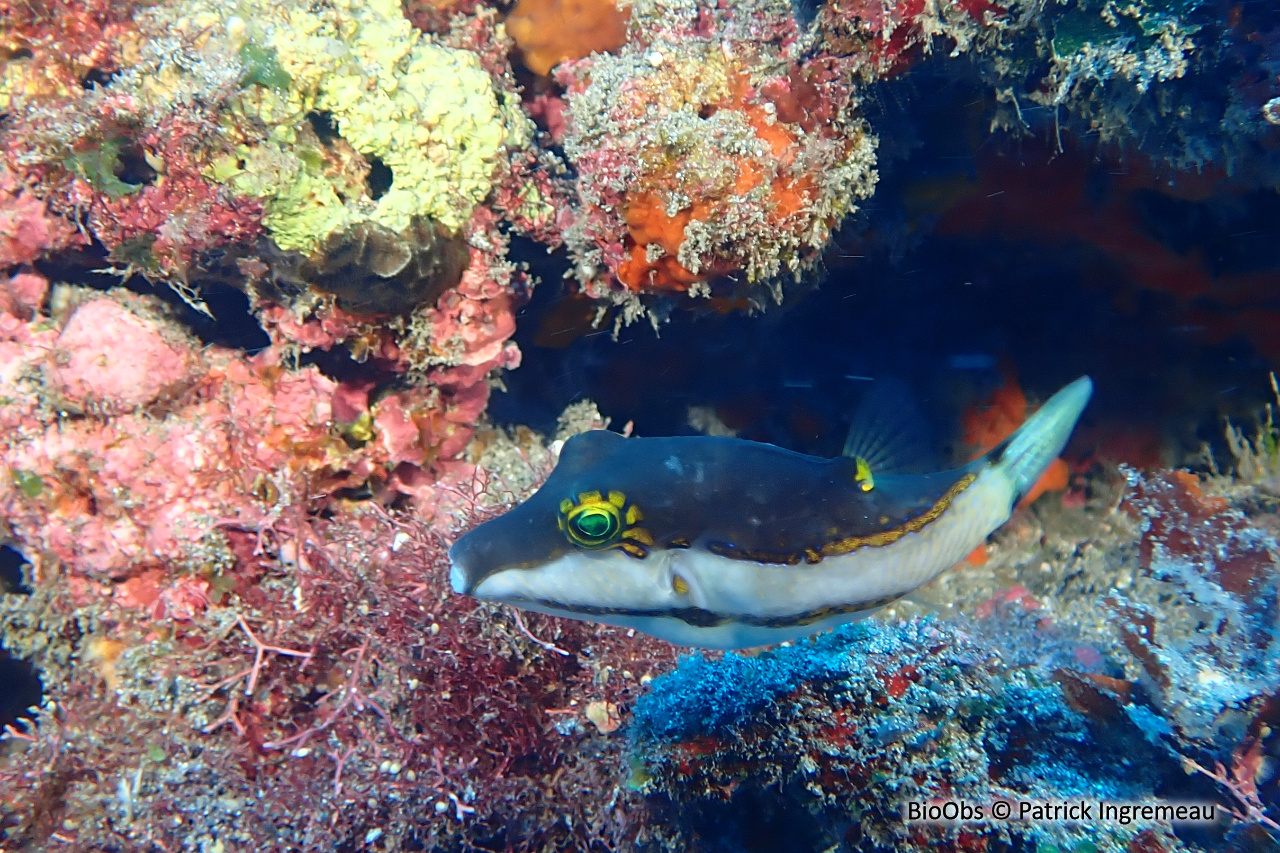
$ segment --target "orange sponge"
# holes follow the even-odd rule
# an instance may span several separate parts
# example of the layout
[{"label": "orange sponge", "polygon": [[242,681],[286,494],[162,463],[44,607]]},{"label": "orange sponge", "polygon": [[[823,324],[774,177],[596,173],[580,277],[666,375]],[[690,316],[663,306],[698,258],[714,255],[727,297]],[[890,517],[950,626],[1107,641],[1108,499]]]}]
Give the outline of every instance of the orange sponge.
[{"label": "orange sponge", "polygon": [[594,52],[615,51],[625,43],[628,13],[619,11],[612,0],[519,0],[506,19],[506,30],[519,48],[525,65],[536,74],[547,75],[553,67],[563,61],[585,57]]},{"label": "orange sponge", "polygon": [[[769,155],[761,159],[742,158],[736,163],[737,175],[731,186],[709,194],[673,215],[667,215],[660,193],[647,190],[631,192],[623,210],[623,217],[628,230],[626,245],[628,256],[617,268],[617,278],[632,291],[686,291],[693,283],[733,272],[740,267],[715,257],[704,258],[697,274],[676,261],[690,221],[709,222],[743,201],[746,195],[766,181],[766,168],[770,174],[768,194],[773,221],[782,222],[807,210],[818,193],[814,180],[810,175],[793,176],[783,171],[794,162],[798,150],[796,134],[772,118],[762,105],[748,102],[750,88],[747,78],[739,75],[731,83],[729,98],[721,103],[704,107],[713,113],[720,109],[737,110],[744,114],[759,140],[768,146]],[[652,261],[646,248],[651,245],[660,246],[664,253]]]}]

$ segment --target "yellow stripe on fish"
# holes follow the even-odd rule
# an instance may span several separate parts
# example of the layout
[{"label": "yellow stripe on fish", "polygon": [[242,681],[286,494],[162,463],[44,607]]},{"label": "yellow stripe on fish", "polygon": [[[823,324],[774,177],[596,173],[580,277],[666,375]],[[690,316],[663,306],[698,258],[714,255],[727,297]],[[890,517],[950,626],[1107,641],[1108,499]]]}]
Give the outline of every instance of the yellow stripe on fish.
[{"label": "yellow stripe on fish", "polygon": [[817,458],[754,442],[717,437],[625,438],[602,430],[570,438],[547,482],[522,505],[464,535],[450,550],[454,591],[543,612],[634,628],[679,644],[711,648],[738,648],[783,641],[856,619],[911,591],[957,563],[1009,517],[1013,506],[1061,451],[1091,394],[1092,382],[1085,376],[1058,392],[1002,446],[962,469],[929,474],[872,474],[862,458]]}]

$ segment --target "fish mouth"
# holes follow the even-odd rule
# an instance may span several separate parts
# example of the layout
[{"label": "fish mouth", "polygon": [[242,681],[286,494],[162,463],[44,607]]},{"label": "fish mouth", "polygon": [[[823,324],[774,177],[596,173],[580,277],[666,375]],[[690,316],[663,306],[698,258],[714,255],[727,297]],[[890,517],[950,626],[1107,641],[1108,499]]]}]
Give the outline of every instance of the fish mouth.
[{"label": "fish mouth", "polygon": [[475,562],[472,544],[472,535],[468,533],[456,541],[450,548],[448,554],[450,561],[450,584],[454,593],[462,595],[472,595],[476,587],[482,578],[482,574],[474,570]]},{"label": "fish mouth", "polygon": [[[506,603],[522,606],[525,602],[525,598],[517,596],[504,596],[497,598],[490,594],[486,594],[485,588],[488,582],[493,576],[503,574],[506,570],[498,570],[481,574],[470,571],[464,562],[451,555],[450,584],[454,593],[464,595],[483,600],[499,600]],[[492,592],[491,584],[488,592]]]},{"label": "fish mouth", "polygon": [[452,562],[450,572],[450,583],[454,593],[464,595],[469,595],[472,590],[470,585],[464,568],[456,562]]},{"label": "fish mouth", "polygon": [[486,588],[493,577],[506,574],[514,569],[505,562],[506,555],[494,546],[504,542],[503,537],[491,535],[494,531],[482,531],[478,529],[468,533],[456,541],[449,550],[450,568],[450,585],[454,593],[482,599],[493,600],[492,589],[486,594]]}]

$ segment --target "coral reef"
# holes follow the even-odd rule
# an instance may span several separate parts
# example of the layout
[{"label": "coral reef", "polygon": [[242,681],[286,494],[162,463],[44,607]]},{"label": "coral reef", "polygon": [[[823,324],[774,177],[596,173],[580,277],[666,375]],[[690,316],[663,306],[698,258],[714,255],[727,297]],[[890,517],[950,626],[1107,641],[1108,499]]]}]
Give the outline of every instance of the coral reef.
[{"label": "coral reef", "polygon": [[[778,298],[778,280],[810,268],[829,238],[832,225],[875,187],[875,140],[858,115],[857,102],[880,81],[904,73],[930,54],[967,55],[978,76],[997,93],[999,107],[991,126],[1023,135],[1048,130],[1061,152],[1063,134],[1099,135],[1104,141],[1140,145],[1154,158],[1182,169],[1220,161],[1252,182],[1275,183],[1275,134],[1262,95],[1275,96],[1274,19],[1257,14],[1225,16],[1227,27],[1194,4],[1086,4],[1068,11],[1019,1],[865,4],[854,0],[823,4],[807,30],[794,22],[787,6],[760,2],[697,12],[674,3],[646,0],[632,4],[626,43],[616,53],[561,63],[556,72],[565,96],[539,95],[532,105],[578,172],[578,192],[567,234],[584,292],[628,306],[624,320],[638,315],[631,293],[734,292],[725,281],[739,279],[756,307],[764,303],[752,286],[766,283]],[[1229,88],[1210,78],[1235,74]],[[1217,139],[1215,120],[1228,130]]]},{"label": "coral reef", "polygon": [[[147,233],[159,242],[168,232],[180,256],[168,264],[153,245],[162,273],[183,273],[204,245],[186,246],[198,230],[209,230],[230,242],[253,237],[245,228],[260,224],[281,249],[310,252],[331,233],[367,220],[400,232],[415,216],[431,218],[453,232],[461,230],[502,172],[506,151],[518,151],[529,143],[528,124],[509,94],[495,91],[493,79],[472,53],[440,45],[413,29],[396,4],[333,4],[294,14],[267,2],[235,10],[193,1],[156,7],[137,19],[142,48],[106,87],[67,98],[48,97],[35,89],[14,89],[17,122],[6,137],[28,170],[39,169],[48,193],[62,204],[97,202],[93,226],[112,250]],[[132,180],[118,175],[124,154],[147,162]],[[202,222],[220,212],[246,219],[237,231],[229,222]],[[373,167],[390,173],[385,186],[366,186]],[[201,221],[172,222],[175,217],[199,217]],[[170,222],[152,222],[147,215],[167,217]]]},{"label": "coral reef", "polygon": [[820,49],[809,53],[787,3],[738,4],[716,10],[646,2],[632,5],[627,44],[615,55],[599,55],[562,65],[556,75],[568,90],[563,145],[578,174],[578,205],[566,236],[577,259],[577,277],[588,294],[634,305],[635,292],[711,291],[708,284],[723,277],[738,276],[755,297],[766,286],[780,300],[780,282],[812,267],[835,225],[874,187],[874,138],[856,112],[853,65]]},{"label": "coral reef", "polygon": [[46,253],[80,242],[81,238],[69,222],[48,213],[46,204],[33,193],[20,185],[16,175],[4,164],[0,163],[0,270],[31,262]]},{"label": "coral reef", "polygon": [[[500,99],[489,76],[473,54],[437,45],[414,30],[395,3],[336,3],[322,14],[296,12],[277,22],[279,7],[264,3],[240,37],[242,55],[253,46],[289,86],[278,94],[273,86],[258,86],[257,98],[242,105],[254,119],[275,127],[275,137],[236,149],[234,162],[214,163],[218,179],[243,194],[265,200],[264,222],[278,247],[308,252],[329,234],[366,219],[400,232],[414,216],[430,218],[452,232],[462,229],[475,206],[488,195],[505,149],[518,150],[529,143],[527,121],[509,99]],[[297,147],[298,126],[289,124],[288,117],[311,112],[326,114],[342,142],[310,162]],[[371,203],[360,176],[342,168],[345,147],[391,171],[390,185]],[[345,186],[325,174],[332,167]]]},{"label": "coral reef", "polygon": [[[758,654],[676,658],[669,646],[618,630],[489,608],[449,593],[447,547],[460,530],[523,498],[544,479],[567,435],[606,424],[590,403],[571,408],[553,437],[487,422],[491,393],[523,357],[512,336],[538,276],[566,274],[577,286],[542,342],[646,315],[656,324],[675,306],[726,312],[760,308],[821,273],[833,233],[873,194],[882,167],[915,142],[880,103],[892,79],[943,61],[993,97],[981,133],[1040,134],[1057,175],[1027,170],[1021,191],[989,188],[990,163],[978,163],[960,202],[936,218],[941,232],[1088,243],[1137,288],[1172,299],[1220,340],[1244,327],[1260,352],[1274,354],[1274,276],[1161,241],[1129,208],[1137,192],[1208,193],[1230,173],[1241,187],[1280,185],[1280,16],[1269,4],[998,0],[834,0],[799,14],[787,0],[699,3],[682,0],[520,0],[504,16],[485,0],[317,0],[304,4],[202,0],[0,0],[0,555],[0,644],[0,663],[31,666],[40,706],[0,723],[0,850],[485,850],[744,849],[727,826],[762,824],[785,835],[777,849],[1172,851],[1269,849],[1280,839],[1280,691],[1277,425],[1269,412],[1256,433],[1229,430],[1234,476],[1134,470],[1065,462],[969,564],[921,593],[955,618],[917,618],[922,605],[899,601],[876,621]],[[1220,819],[1196,826],[904,821],[903,803],[1070,798],[1215,803]],[[1055,158],[1074,138],[1127,147],[1125,193],[1095,204],[1087,173]],[[1027,415],[1027,399],[1009,373],[1006,385],[968,413],[965,438],[975,452],[997,443]],[[247,352],[218,337],[237,321],[261,337]],[[1237,328],[1211,315],[1243,304],[1252,312]],[[1198,181],[1169,179],[1165,167],[1203,169]],[[647,377],[697,363],[677,355]]]},{"label": "coral reef", "polygon": [[[481,506],[522,495],[544,476],[551,457],[538,437],[526,434],[521,445],[495,432],[473,446],[481,468],[464,456],[487,398],[484,363],[438,370],[429,384],[396,391],[336,382],[311,367],[288,367],[273,347],[251,358],[230,349],[194,346],[157,301],[116,290],[103,294],[58,285],[48,299],[56,314],[41,313],[47,286],[41,277],[25,273],[6,281],[1,380],[0,504],[9,541],[28,558],[24,588],[3,595],[4,649],[39,667],[46,689],[35,719],[9,729],[0,746],[0,841],[7,849],[143,847],[212,850],[251,844],[271,851],[373,843],[446,848],[465,837],[505,838],[512,848],[617,846],[639,826],[625,803],[609,800],[621,765],[619,719],[645,679],[669,664],[670,652],[656,642],[537,619],[529,625],[448,593],[446,547],[458,520],[491,512]],[[483,334],[481,323],[468,323],[458,334]],[[601,424],[593,414],[572,428]],[[80,406],[57,405],[54,391]]]},{"label": "coral reef", "polygon": [[[530,282],[505,259],[508,223],[553,243],[557,238],[555,203],[564,196],[550,176],[555,158],[532,148],[532,125],[520,110],[501,28],[485,10],[433,38],[413,28],[396,3],[325,4],[294,11],[266,1],[239,7],[174,0],[127,17],[127,34],[115,5],[77,7],[84,40],[97,33],[76,67],[83,82],[95,73],[92,84],[54,87],[21,84],[43,47],[72,37],[36,17],[16,16],[0,25],[5,43],[38,55],[8,57],[9,113],[0,132],[7,155],[0,191],[0,214],[13,224],[1,246],[5,265],[30,261],[79,240],[72,218],[105,247],[114,270],[168,282],[192,305],[207,311],[200,293],[202,281],[228,282],[249,292],[260,320],[277,342],[298,351],[345,346],[359,361],[373,358],[399,373],[458,365],[513,366],[519,354],[493,340],[498,328],[510,336],[510,317]],[[463,317],[486,318],[463,341],[454,328]]]},{"label": "coral reef", "polygon": [[[765,807],[803,849],[974,850],[1005,838],[1037,848],[1076,849],[1091,839],[1096,850],[1128,851],[1141,835],[1160,849],[1179,849],[1168,830],[1117,827],[1106,837],[1083,825],[966,819],[953,824],[910,822],[906,804],[949,800],[987,809],[996,801],[1138,800],[1153,793],[1161,772],[1136,729],[1115,733],[1072,708],[1049,672],[1007,645],[991,625],[960,626],[928,620],[889,626],[866,622],[751,659],[727,654],[723,660],[685,659],[674,673],[657,679],[636,705],[633,782],[658,800],[654,807],[681,812],[683,820],[664,821],[649,840],[649,850],[690,846],[735,810]],[[1095,748],[1103,739],[1113,742],[1112,750]]]},{"label": "coral reef", "polygon": [[49,3],[39,4],[6,1],[0,8],[0,110],[9,110],[19,101],[32,97],[78,97],[89,83],[105,80],[133,58],[137,45],[132,3],[119,0],[55,0]]},{"label": "coral reef", "polygon": [[1280,669],[1273,619],[1280,602],[1280,546],[1272,535],[1220,497],[1205,494],[1196,476],[1179,472],[1147,478],[1130,471],[1127,507],[1140,521],[1138,559],[1144,581],[1138,589],[1107,597],[1116,632],[1127,654],[1126,674],[1142,686],[1151,703],[1126,705],[1125,710],[1156,740],[1165,742],[1174,753],[1221,756],[1236,748],[1246,752],[1256,742],[1260,749],[1273,720]]},{"label": "coral reef", "polygon": [[110,299],[94,299],[77,307],[53,343],[53,349],[45,365],[45,377],[51,400],[63,410],[121,415],[148,406],[162,397],[173,397],[191,383],[194,355],[191,343],[185,340],[168,341],[160,329]]}]

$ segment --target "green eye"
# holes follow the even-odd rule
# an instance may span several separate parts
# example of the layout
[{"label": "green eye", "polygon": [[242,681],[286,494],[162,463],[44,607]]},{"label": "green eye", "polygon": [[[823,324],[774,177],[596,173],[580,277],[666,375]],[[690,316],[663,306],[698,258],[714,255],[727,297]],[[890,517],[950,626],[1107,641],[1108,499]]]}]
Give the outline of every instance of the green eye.
[{"label": "green eye", "polygon": [[625,504],[625,496],[613,491],[606,496],[598,492],[586,492],[578,496],[578,501],[566,500],[561,503],[561,527],[570,541],[581,547],[589,549],[601,549],[613,546],[622,538],[623,529],[622,508]]},{"label": "green eye", "polygon": [[619,520],[617,514],[601,509],[589,508],[579,514],[571,520],[571,529],[585,543],[595,543],[611,539],[619,528]]}]

